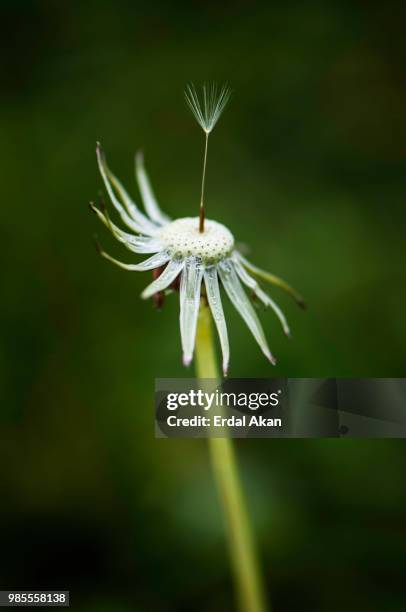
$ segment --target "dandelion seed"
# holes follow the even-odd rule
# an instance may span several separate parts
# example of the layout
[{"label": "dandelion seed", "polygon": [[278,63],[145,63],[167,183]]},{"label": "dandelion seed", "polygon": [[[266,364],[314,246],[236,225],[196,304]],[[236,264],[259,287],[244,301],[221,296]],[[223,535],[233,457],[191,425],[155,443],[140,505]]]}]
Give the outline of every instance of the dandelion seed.
[{"label": "dandelion seed", "polygon": [[231,95],[230,89],[225,84],[220,88],[214,83],[202,86],[202,99],[200,99],[193,84],[189,84],[185,91],[185,99],[197,121],[205,133],[205,142],[202,177],[199,219],[199,232],[204,233],[205,210],[204,205],[204,195],[209,135],[214,128],[224,109]]}]

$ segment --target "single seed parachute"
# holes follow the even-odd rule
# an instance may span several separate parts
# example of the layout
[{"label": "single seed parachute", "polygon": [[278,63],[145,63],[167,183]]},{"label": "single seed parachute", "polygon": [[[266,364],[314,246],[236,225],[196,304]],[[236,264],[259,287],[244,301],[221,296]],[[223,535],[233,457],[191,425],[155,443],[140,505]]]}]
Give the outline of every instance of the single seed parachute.
[{"label": "single seed parachute", "polygon": [[199,96],[193,84],[189,84],[185,91],[185,99],[198,123],[205,133],[205,143],[203,163],[199,217],[199,232],[204,233],[205,211],[204,197],[205,191],[205,184],[209,136],[216,124],[229,100],[231,93],[228,87],[224,85],[219,89],[215,83],[203,85],[201,99]]}]

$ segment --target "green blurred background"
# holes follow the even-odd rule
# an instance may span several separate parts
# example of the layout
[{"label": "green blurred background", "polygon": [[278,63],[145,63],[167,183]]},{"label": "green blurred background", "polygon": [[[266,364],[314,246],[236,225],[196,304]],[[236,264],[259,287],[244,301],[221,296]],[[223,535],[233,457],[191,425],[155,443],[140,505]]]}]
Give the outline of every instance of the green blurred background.
[{"label": "green blurred background", "polygon": [[[2,286],[0,518],[0,588],[70,588],[74,609],[99,612],[232,611],[234,606],[222,521],[203,440],[155,440],[153,432],[153,378],[194,375],[181,367],[177,295],[170,297],[161,313],[138,298],[150,275],[124,273],[97,257],[91,240],[95,231],[110,254],[130,262],[131,256],[111,239],[86,206],[102,186],[95,163],[95,140],[101,140],[110,164],[139,202],[133,176],[133,153],[141,147],[161,206],[173,217],[197,214],[203,139],[182,97],[186,82],[228,81],[234,97],[212,137],[208,164],[207,213],[230,227],[237,239],[249,245],[252,261],[286,278],[304,294],[310,306],[305,314],[276,289],[271,293],[285,309],[295,338],[288,343],[271,312],[261,317],[279,366],[271,369],[230,304],[226,304],[232,355],[232,377],[300,376],[403,376],[406,338],[405,229],[405,6],[397,2],[328,1],[290,2],[138,2],[103,0],[84,2],[3,0],[1,7],[1,134],[2,204],[0,208],[3,247]],[[274,611],[405,610],[405,447],[402,441],[337,440],[333,441],[240,440],[237,446]]]}]

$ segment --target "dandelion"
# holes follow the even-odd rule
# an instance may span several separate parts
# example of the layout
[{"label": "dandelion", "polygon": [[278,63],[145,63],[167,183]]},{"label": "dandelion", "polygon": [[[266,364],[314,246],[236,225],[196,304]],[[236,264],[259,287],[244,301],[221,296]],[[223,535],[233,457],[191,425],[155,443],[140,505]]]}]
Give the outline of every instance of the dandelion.
[{"label": "dandelion", "polygon": [[[127,271],[154,271],[160,274],[142,291],[141,298],[146,299],[162,294],[180,279],[180,331],[184,365],[188,367],[193,357],[200,300],[203,291],[210,307],[218,333],[222,350],[224,375],[228,373],[230,352],[227,328],[220,291],[220,284],[250,330],[265,356],[274,365],[276,361],[269,348],[263,329],[249,297],[243,289],[244,284],[254,298],[268,308],[272,309],[279,320],[285,334],[290,337],[290,330],[284,314],[272,298],[261,287],[255,278],[262,279],[287,291],[303,307],[303,301],[296,291],[282,279],[259,268],[246,259],[237,249],[233,235],[227,227],[215,220],[205,219],[204,230],[200,232],[201,218],[189,217],[172,220],[162,212],[157,202],[144,166],[142,153],[137,154],[135,162],[135,172],[146,215],[139,209],[116,176],[110,171],[100,144],[96,149],[99,169],[111,201],[122,221],[131,232],[124,231],[112,222],[103,204],[100,209],[91,203],[92,209],[117,239],[130,251],[137,254],[153,254],[141,263],[124,263],[112,257],[99,247],[100,254],[112,263]],[[191,86],[187,92],[187,99],[198,121],[207,137],[213,129],[229,97],[229,91],[223,87],[218,93],[215,87],[203,90],[203,106],[199,103],[196,91]]]},{"label": "dandelion", "polygon": [[[104,153],[98,142],[96,150],[99,169],[111,202],[127,230],[120,229],[111,219],[102,199],[98,208],[91,202],[91,208],[116,239],[133,253],[151,255],[140,263],[124,263],[110,256],[98,245],[99,253],[112,263],[127,271],[152,271],[154,279],[142,292],[142,299],[153,298],[160,304],[167,291],[173,288],[179,289],[180,303],[180,331],[184,365],[188,366],[192,361],[197,337],[197,370],[200,378],[217,378],[212,342],[209,312],[211,312],[218,334],[222,351],[223,374],[227,376],[230,354],[227,327],[222,305],[221,286],[248,327],[266,358],[273,364],[277,363],[269,348],[263,329],[253,306],[252,300],[274,311],[287,337],[290,332],[285,316],[279,307],[258,283],[258,279],[286,290],[302,308],[304,303],[300,295],[282,279],[259,268],[246,259],[238,249],[231,231],[221,223],[205,217],[204,193],[209,136],[217,123],[230,97],[230,90],[226,87],[218,88],[214,85],[204,86],[200,98],[193,85],[188,85],[185,94],[186,101],[205,135],[205,142],[199,216],[171,219],[159,207],[146,172],[142,154],[138,153],[135,159],[135,173],[145,212],[141,211],[108,166]],[[225,513],[230,519],[230,547],[243,609],[252,612],[262,612],[265,607],[249,525],[230,439],[209,438],[215,474],[222,494]],[[248,296],[243,286],[249,290]]]}]

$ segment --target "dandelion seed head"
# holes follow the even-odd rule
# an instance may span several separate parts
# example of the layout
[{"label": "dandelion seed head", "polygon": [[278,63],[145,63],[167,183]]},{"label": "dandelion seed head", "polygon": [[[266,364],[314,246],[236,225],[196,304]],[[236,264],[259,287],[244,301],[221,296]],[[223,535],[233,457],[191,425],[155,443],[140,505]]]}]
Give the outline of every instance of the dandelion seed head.
[{"label": "dandelion seed head", "polygon": [[210,134],[215,126],[230,98],[231,91],[227,85],[222,85],[220,88],[216,83],[203,84],[200,97],[194,85],[192,83],[186,86],[185,95],[185,99],[193,114],[196,120],[206,134]]},{"label": "dandelion seed head", "polygon": [[206,219],[204,233],[200,233],[198,229],[198,218],[187,217],[178,219],[167,225],[161,231],[159,237],[167,250],[176,257],[183,259],[192,256],[198,258],[205,264],[209,263],[214,264],[230,256],[234,246],[234,238],[230,231],[223,225],[210,219]]}]

